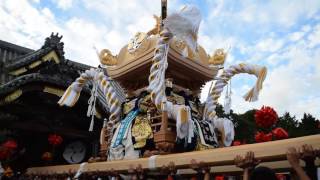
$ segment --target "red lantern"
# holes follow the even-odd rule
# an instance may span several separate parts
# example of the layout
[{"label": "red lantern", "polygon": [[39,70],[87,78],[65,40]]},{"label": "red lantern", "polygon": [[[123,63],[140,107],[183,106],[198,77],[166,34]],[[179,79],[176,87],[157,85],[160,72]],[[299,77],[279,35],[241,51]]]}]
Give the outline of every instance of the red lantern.
[{"label": "red lantern", "polygon": [[256,111],[255,116],[255,121],[258,127],[267,128],[269,128],[277,122],[278,118],[278,116],[276,112],[273,108],[267,106],[263,106],[261,109]]},{"label": "red lantern", "polygon": [[47,161],[51,161],[53,157],[52,153],[50,152],[47,152],[43,153],[43,154],[41,158],[42,160]]},{"label": "red lantern", "polygon": [[233,146],[237,146],[241,145],[241,142],[237,140],[233,141],[233,145],[232,143]]},{"label": "red lantern", "polygon": [[217,175],[219,176],[215,176],[215,180],[224,180],[224,176],[222,175]]},{"label": "red lantern", "polygon": [[4,142],[2,146],[10,150],[15,150],[17,147],[18,146],[15,140],[7,140],[5,143]]},{"label": "red lantern", "polygon": [[277,139],[287,139],[289,136],[287,132],[287,131],[282,128],[279,127],[274,129],[273,130],[272,132],[276,140]]},{"label": "red lantern", "polygon": [[56,134],[51,134],[51,136],[50,134],[48,138],[49,144],[50,144],[54,146],[57,146],[61,144],[63,140],[61,136]]}]

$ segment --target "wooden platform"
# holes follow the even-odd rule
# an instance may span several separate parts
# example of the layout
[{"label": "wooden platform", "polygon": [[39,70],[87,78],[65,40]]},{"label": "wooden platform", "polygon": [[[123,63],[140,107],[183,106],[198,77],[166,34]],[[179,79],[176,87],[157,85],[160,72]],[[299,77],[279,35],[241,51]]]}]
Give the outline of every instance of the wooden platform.
[{"label": "wooden platform", "polygon": [[[214,172],[236,172],[241,170],[233,166],[233,160],[236,155],[243,155],[249,150],[254,152],[257,158],[262,160],[262,162],[266,163],[265,165],[275,169],[284,169],[289,168],[289,164],[285,161],[286,157],[285,153],[289,147],[294,147],[298,148],[305,144],[311,145],[315,148],[320,148],[320,135],[311,135],[313,136],[308,136],[283,140],[275,141],[264,143],[251,144],[245,145],[208,150],[166,155],[161,155],[151,158],[143,158],[132,160],[126,160],[91,163],[84,165],[84,172],[103,171],[109,171],[111,170],[126,173],[129,168],[133,166],[134,167],[141,165],[143,169],[155,170],[169,164],[169,162],[174,162],[176,167],[179,169],[184,169],[188,169],[191,161],[193,159],[199,162],[202,161],[208,163],[208,165],[213,166]],[[34,174],[55,173],[57,174],[66,172],[70,170],[73,171],[77,171],[80,167],[79,163],[74,165],[50,166],[29,168],[27,172],[29,174]],[[185,171],[181,170],[180,174]],[[279,161],[281,162],[274,162]]]}]

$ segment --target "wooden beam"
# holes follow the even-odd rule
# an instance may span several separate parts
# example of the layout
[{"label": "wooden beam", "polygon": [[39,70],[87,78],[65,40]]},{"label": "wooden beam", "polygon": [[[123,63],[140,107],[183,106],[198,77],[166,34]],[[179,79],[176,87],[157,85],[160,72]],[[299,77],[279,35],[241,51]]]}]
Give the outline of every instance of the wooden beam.
[{"label": "wooden beam", "polygon": [[[260,163],[259,166],[263,166],[268,167],[276,171],[277,172],[283,172],[290,171],[292,168],[287,160],[283,161],[265,162]],[[243,172],[243,170],[242,169],[237,167],[234,165],[227,165],[225,166],[215,166],[211,168],[211,173],[222,174],[242,174]],[[191,169],[181,169],[176,173],[180,174],[189,175],[197,173],[193,170]],[[316,160],[316,164],[317,166],[320,165],[320,160]],[[303,167],[305,166],[304,162],[300,161],[300,165]]]},{"label": "wooden beam", "polygon": [[[103,162],[91,163],[87,164],[84,168],[84,172],[103,171],[108,171],[112,169],[115,171],[126,173],[131,166],[138,167],[136,166],[141,165],[143,169],[156,169],[168,164],[173,161],[178,169],[185,169],[189,168],[191,160],[194,159],[199,162],[202,161],[211,166],[226,166],[234,164],[233,160],[236,155],[244,155],[248,151],[253,151],[256,157],[264,162],[280,161],[286,159],[286,152],[289,147],[300,147],[304,144],[309,144],[316,148],[320,148],[320,135],[314,135],[302,137],[275,141],[263,143],[252,144],[207,150],[165,155],[161,155],[157,156],[152,159],[148,158],[143,158],[132,160],[124,160]],[[77,171],[80,165],[64,166],[51,166],[43,167],[29,168],[27,172],[29,174],[39,174],[48,172],[48,171],[59,174],[69,170]],[[150,166],[150,164],[154,164],[154,166]]]}]

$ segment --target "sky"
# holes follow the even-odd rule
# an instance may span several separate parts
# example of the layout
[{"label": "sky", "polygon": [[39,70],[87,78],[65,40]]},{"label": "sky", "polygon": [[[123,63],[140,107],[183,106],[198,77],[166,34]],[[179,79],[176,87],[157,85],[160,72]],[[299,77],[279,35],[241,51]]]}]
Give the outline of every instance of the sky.
[{"label": "sky", "polygon": [[[246,74],[235,76],[232,80],[232,109],[238,114],[254,108],[259,108],[264,105],[271,106],[281,115],[286,111],[300,119],[305,111],[320,119],[320,0],[243,0],[239,1],[229,0],[168,0],[168,14],[178,11],[185,5],[191,4],[196,6],[201,10],[202,18],[199,33],[199,42],[211,56],[216,48],[226,48],[231,47],[226,62],[225,67],[242,62],[266,66],[269,70],[258,101],[253,103],[245,102],[242,96],[255,84],[255,77]],[[115,55],[133,37],[136,32],[146,32],[154,27],[155,21],[152,16],[160,14],[160,0],[0,0],[0,39],[6,41],[34,49],[39,49],[51,32],[57,32],[62,35],[65,46],[66,58],[82,63],[97,66],[99,62],[93,47],[110,49]],[[210,83],[207,83],[202,92],[201,97],[202,102],[206,99]]]}]

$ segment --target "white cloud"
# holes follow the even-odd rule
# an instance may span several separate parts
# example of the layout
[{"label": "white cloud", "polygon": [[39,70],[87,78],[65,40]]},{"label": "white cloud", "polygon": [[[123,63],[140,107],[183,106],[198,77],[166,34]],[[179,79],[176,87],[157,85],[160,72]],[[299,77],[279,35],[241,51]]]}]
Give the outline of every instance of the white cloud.
[{"label": "white cloud", "polygon": [[[233,109],[237,112],[243,112],[252,108],[259,108],[263,105],[267,105],[272,106],[281,114],[287,111],[298,116],[298,118],[301,118],[304,112],[313,114],[319,117],[320,115],[320,107],[319,103],[320,95],[318,89],[320,89],[320,70],[319,72],[320,62],[316,60],[320,59],[320,49],[316,49],[317,54],[313,54],[308,48],[292,45],[282,54],[275,54],[273,58],[287,59],[288,64],[284,65],[279,65],[273,69],[270,69],[265,82],[264,87],[261,92],[259,102],[251,103],[244,102],[244,100],[240,98],[245,92],[243,88],[235,87],[233,99]],[[318,68],[311,72],[309,70],[315,67]]]},{"label": "white cloud", "polygon": [[[42,44],[46,36],[48,36],[52,31],[61,32],[61,29],[57,26],[54,15],[48,8],[38,9],[33,7],[28,1],[24,0],[6,0],[0,2],[0,39],[4,40],[25,46],[32,48],[39,48]],[[19,6],[16,5],[19,4]]]},{"label": "white cloud", "polygon": [[[251,63],[256,63],[269,66],[269,72],[259,101],[255,103],[248,103],[243,100],[242,96],[255,79],[251,76],[247,75],[237,77],[232,81],[241,83],[233,83],[233,109],[237,112],[243,112],[254,107],[258,108],[264,104],[273,106],[281,113],[288,111],[299,116],[305,111],[320,117],[320,95],[318,91],[320,84],[320,51],[319,47],[320,37],[320,25],[300,23],[301,19],[319,19],[320,1],[315,0],[305,1],[274,0],[258,4],[248,0],[243,0],[234,5],[233,1],[220,0],[213,2],[208,2],[208,14],[200,28],[199,41],[209,54],[213,53],[215,49],[232,47],[227,60],[227,65],[237,63],[242,60]],[[58,32],[64,36],[63,40],[65,44],[66,57],[72,60],[91,65],[97,65],[98,61],[93,46],[95,45],[98,49],[109,48],[116,55],[137,31],[142,31],[146,32],[154,26],[153,14],[160,15],[160,1],[140,0],[141,1],[125,0],[120,1],[116,0],[55,0],[57,7],[63,10],[71,10],[76,6],[81,6],[82,16],[65,16],[61,21],[60,14],[52,11],[50,7],[40,5],[40,0],[0,0],[0,39],[31,48],[38,49],[43,43],[45,38],[53,32]],[[169,12],[179,9],[180,5],[177,0],[169,1]],[[203,101],[206,97],[210,84],[204,87],[201,98]],[[82,15],[86,13],[93,13],[94,17]],[[282,32],[280,36],[276,33]],[[290,27],[295,27],[293,31]]]},{"label": "white cloud", "polygon": [[310,43],[309,42],[309,47],[312,48],[320,44],[320,24],[316,25],[318,26],[315,26],[312,32],[308,37],[308,39]]},{"label": "white cloud", "polygon": [[256,50],[264,52],[274,52],[278,50],[282,47],[284,43],[282,39],[277,39],[277,40],[270,38],[266,38],[268,39],[264,39],[259,42],[256,46]]},{"label": "white cloud", "polygon": [[65,10],[70,9],[72,6],[74,2],[74,0],[52,0],[55,4],[56,2],[57,7],[62,9]]}]

